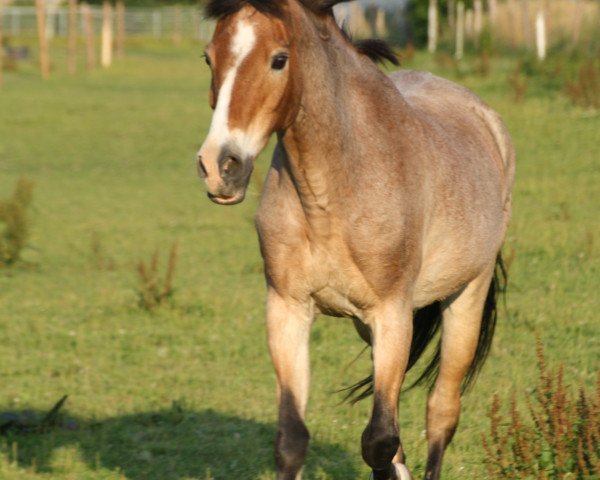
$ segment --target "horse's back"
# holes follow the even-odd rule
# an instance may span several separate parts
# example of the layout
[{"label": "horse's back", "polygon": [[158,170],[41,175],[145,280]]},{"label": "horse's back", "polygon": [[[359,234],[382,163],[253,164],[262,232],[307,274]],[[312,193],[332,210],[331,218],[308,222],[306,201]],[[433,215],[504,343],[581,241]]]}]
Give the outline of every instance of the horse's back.
[{"label": "horse's back", "polygon": [[427,72],[411,70],[400,70],[390,74],[389,77],[400,92],[407,103],[427,121],[431,124],[437,126],[447,136],[464,137],[467,130],[473,132],[482,130],[490,135],[479,135],[478,138],[483,140],[487,137],[491,140],[489,148],[496,151],[504,178],[504,194],[509,197],[514,179],[515,159],[514,150],[510,136],[506,127],[500,116],[471,91],[460,85]]}]

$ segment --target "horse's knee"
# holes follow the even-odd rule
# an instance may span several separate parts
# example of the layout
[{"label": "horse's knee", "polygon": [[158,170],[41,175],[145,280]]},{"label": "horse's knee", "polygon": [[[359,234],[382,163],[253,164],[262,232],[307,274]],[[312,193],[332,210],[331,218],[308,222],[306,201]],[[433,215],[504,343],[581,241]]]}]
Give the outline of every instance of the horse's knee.
[{"label": "horse's knee", "polygon": [[284,400],[281,405],[279,425],[276,442],[276,462],[278,474],[278,479],[284,480],[295,480],[302,469],[308,446],[310,435],[299,413],[290,400]]},{"label": "horse's knee", "polygon": [[391,470],[392,461],[398,451],[400,444],[399,435],[395,420],[392,415],[377,406],[377,401],[371,420],[364,431],[362,437],[362,455],[365,462],[373,469],[375,479],[378,471],[385,472]]}]

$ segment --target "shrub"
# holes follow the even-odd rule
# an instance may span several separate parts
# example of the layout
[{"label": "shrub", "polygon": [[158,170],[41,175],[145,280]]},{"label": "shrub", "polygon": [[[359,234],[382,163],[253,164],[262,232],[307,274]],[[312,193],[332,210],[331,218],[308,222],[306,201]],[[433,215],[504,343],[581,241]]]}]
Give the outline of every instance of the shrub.
[{"label": "shrub", "polygon": [[578,397],[573,398],[564,382],[564,370],[561,365],[556,373],[547,369],[542,346],[538,339],[537,352],[539,374],[536,387],[526,398],[530,422],[524,422],[524,416],[519,412],[514,394],[511,401],[507,420],[501,413],[502,408],[499,396],[494,395],[490,412],[491,427],[489,437],[483,436],[483,446],[486,453],[485,462],[490,478],[521,479],[574,479],[583,480],[600,478],[600,370],[598,374],[594,396],[590,396],[580,387]]},{"label": "shrub", "polygon": [[177,253],[177,246],[175,243],[171,248],[164,280],[160,281],[158,270],[159,254],[157,250],[146,265],[143,261],[139,262],[137,269],[140,282],[140,289],[138,293],[138,302],[140,307],[149,311],[153,310],[164,303],[172,297],[174,292],[173,285],[173,279],[176,265]]},{"label": "shrub", "polygon": [[33,187],[33,182],[24,178],[20,178],[17,183],[12,197],[4,200],[0,200],[0,268],[11,266],[20,260],[22,251],[25,247],[29,238],[30,232],[30,219],[28,213],[28,208],[31,204]]}]

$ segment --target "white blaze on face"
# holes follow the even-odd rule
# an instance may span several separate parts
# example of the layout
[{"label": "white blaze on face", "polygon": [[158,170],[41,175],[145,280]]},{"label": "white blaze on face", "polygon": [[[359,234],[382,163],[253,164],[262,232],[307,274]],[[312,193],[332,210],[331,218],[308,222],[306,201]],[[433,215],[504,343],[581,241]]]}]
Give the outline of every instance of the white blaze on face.
[{"label": "white blaze on face", "polygon": [[231,131],[229,127],[229,113],[233,87],[240,66],[251,52],[256,43],[256,35],[253,26],[241,19],[237,25],[236,32],[232,39],[230,49],[233,59],[233,64],[226,74],[218,94],[217,104],[213,116],[210,129],[207,137],[199,152],[202,157],[207,150],[219,151],[224,144],[231,143],[235,144],[241,153],[254,157],[259,153],[260,147],[259,142],[255,140],[248,133],[238,129]]}]

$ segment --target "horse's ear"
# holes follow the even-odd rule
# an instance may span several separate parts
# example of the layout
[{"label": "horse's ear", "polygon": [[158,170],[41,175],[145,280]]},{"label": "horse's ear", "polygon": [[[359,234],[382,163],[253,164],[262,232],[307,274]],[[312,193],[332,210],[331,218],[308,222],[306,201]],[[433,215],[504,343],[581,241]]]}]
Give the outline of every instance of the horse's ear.
[{"label": "horse's ear", "polygon": [[322,8],[323,10],[327,10],[333,8],[336,4],[340,3],[343,3],[348,0],[321,0],[320,3],[322,4]]},{"label": "horse's ear", "polygon": [[337,4],[349,0],[302,0],[302,2],[306,7],[315,12],[319,12],[323,13],[330,12],[333,7]]}]

